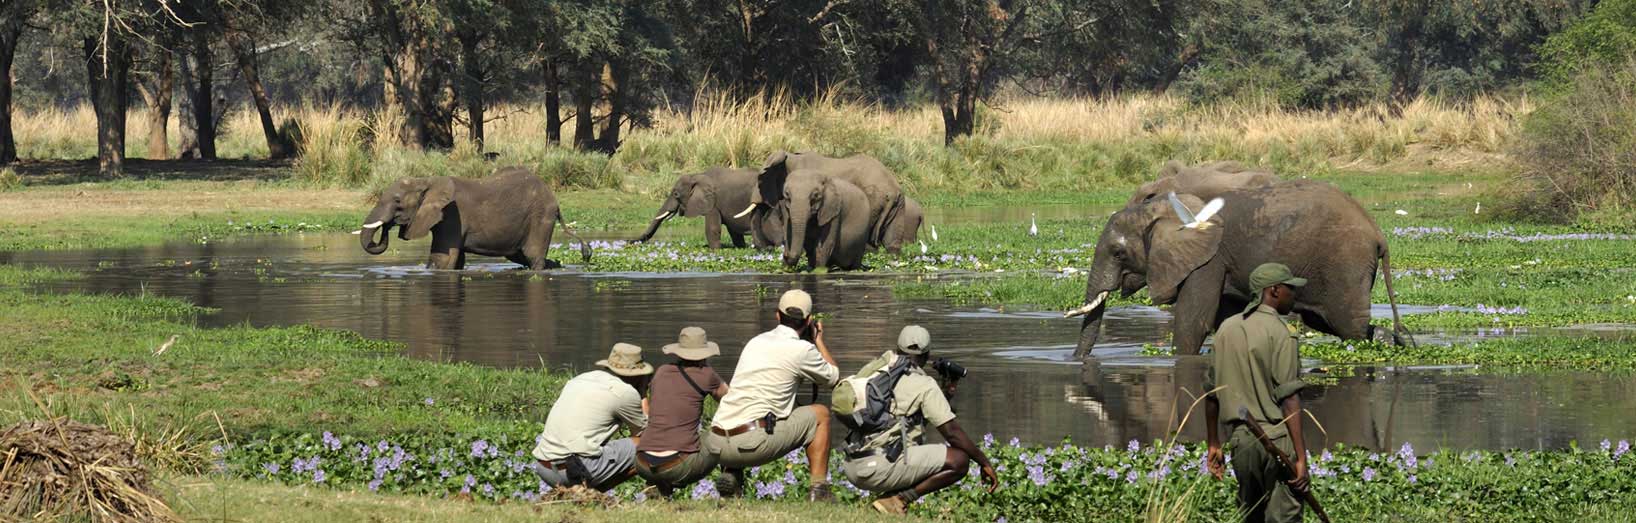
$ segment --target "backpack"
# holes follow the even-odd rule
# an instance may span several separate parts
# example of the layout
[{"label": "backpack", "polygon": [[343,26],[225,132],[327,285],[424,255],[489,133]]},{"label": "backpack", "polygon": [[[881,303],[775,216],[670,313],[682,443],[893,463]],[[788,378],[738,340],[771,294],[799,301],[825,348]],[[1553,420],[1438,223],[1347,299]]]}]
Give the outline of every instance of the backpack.
[{"label": "backpack", "polygon": [[895,397],[895,387],[902,377],[908,373],[911,367],[910,359],[888,353],[882,357],[884,364],[877,366],[873,363],[867,366],[856,375],[842,379],[836,386],[831,396],[832,411],[846,427],[856,433],[873,434],[897,425],[897,420],[890,410]]}]

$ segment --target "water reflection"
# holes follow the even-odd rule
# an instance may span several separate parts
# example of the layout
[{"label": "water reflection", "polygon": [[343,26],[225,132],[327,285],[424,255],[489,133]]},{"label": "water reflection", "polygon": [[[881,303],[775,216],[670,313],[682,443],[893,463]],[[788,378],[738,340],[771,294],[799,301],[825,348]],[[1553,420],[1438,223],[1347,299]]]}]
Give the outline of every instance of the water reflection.
[{"label": "water reflection", "polygon": [[[1202,388],[1205,359],[1197,357],[1148,357],[1140,354],[1143,343],[1164,343],[1170,315],[1148,306],[1111,309],[1095,363],[1082,366],[1070,360],[1079,323],[1050,312],[1007,312],[928,301],[904,302],[892,296],[892,284],[905,276],[859,275],[646,274],[513,271],[514,265],[479,258],[468,272],[440,272],[417,270],[425,246],[410,244],[373,258],[361,253],[348,235],[305,235],[205,244],[178,243],[124,250],[0,254],[0,263],[49,265],[89,272],[86,279],[47,285],[48,290],[170,295],[222,310],[204,319],[207,324],[306,325],[353,330],[370,337],[403,342],[410,357],[498,366],[582,370],[590,367],[617,340],[657,349],[688,324],[705,327],[724,350],[716,366],[730,372],[744,342],[775,323],[770,310],[783,290],[795,286],[812,292],[819,310],[828,313],[827,332],[844,370],[853,371],[891,345],[900,326],[918,322],[932,331],[937,355],[957,359],[972,371],[953,403],[969,430],[1047,443],[1069,437],[1082,444],[1101,445],[1168,437]],[[1342,443],[1380,448],[1408,441],[1418,447],[1489,448],[1561,448],[1569,443],[1631,436],[1626,414],[1636,409],[1636,381],[1629,376],[1570,372],[1497,377],[1459,369],[1363,369],[1307,391],[1305,404],[1322,427],[1307,419],[1314,446]],[[1203,438],[1202,409],[1181,430],[1184,440]],[[1598,328],[1598,335],[1625,336],[1629,329]]]}]

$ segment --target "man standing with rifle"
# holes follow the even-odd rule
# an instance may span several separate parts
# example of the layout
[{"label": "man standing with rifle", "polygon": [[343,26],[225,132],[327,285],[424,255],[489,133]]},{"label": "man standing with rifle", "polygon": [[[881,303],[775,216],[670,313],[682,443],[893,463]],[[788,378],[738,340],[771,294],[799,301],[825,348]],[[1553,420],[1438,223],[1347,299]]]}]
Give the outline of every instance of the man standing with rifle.
[{"label": "man standing with rifle", "polygon": [[[1238,505],[1246,522],[1300,522],[1303,508],[1297,496],[1307,496],[1308,482],[1306,452],[1301,430],[1299,391],[1305,386],[1300,379],[1300,361],[1296,337],[1281,318],[1292,311],[1297,288],[1306,285],[1306,279],[1295,277],[1286,265],[1269,262],[1254,269],[1249,280],[1258,295],[1243,313],[1233,315],[1221,324],[1215,336],[1206,404],[1208,467],[1217,480],[1223,476],[1224,462],[1218,426],[1223,409],[1227,412],[1234,452],[1232,465],[1238,482]],[[1293,470],[1285,466],[1263,443],[1257,433],[1293,460]],[[1251,430],[1252,424],[1263,431]]]}]

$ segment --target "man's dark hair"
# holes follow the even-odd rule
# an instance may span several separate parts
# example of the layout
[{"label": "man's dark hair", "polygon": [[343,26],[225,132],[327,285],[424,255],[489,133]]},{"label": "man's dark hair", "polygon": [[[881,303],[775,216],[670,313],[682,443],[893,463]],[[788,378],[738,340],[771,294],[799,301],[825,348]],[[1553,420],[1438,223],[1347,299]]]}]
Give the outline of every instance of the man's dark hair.
[{"label": "man's dark hair", "polygon": [[780,324],[798,331],[806,327],[808,322],[801,310],[797,308],[792,307],[780,312],[779,319]]}]

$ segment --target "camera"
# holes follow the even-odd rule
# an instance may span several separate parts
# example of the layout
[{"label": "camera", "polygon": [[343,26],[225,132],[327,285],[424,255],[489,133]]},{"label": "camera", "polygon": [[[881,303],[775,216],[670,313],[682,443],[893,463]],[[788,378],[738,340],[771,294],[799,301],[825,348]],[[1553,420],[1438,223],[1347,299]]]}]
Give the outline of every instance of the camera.
[{"label": "camera", "polygon": [[936,358],[930,362],[929,367],[939,374],[946,380],[957,380],[965,378],[968,372],[966,368],[950,359],[942,358]]}]

